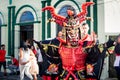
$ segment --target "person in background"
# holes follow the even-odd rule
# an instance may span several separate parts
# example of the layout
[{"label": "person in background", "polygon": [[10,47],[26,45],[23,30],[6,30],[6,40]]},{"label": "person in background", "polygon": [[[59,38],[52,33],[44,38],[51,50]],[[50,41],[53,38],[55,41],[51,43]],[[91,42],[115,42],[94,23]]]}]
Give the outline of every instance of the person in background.
[{"label": "person in background", "polygon": [[[37,80],[37,75],[39,71],[37,61],[35,56],[31,48],[30,41],[29,40],[25,40],[27,41],[22,45],[24,46],[20,48],[20,59],[19,57],[20,61],[19,59],[20,63],[20,76],[21,80],[23,80],[24,76],[24,72],[31,80],[34,79],[32,80]],[[33,74],[33,78],[32,76]]]},{"label": "person in background", "polygon": [[31,49],[36,57],[37,53],[37,52],[34,46],[32,44]]},{"label": "person in background", "polygon": [[39,69],[39,75],[42,76],[42,65],[43,59],[40,48],[37,46],[37,52],[36,50],[37,54],[37,58]]},{"label": "person in background", "polygon": [[114,64],[115,70],[116,68],[117,76],[118,80],[120,80],[120,34],[119,34],[115,43],[114,42],[115,47],[114,51],[116,55]]},{"label": "person in background", "polygon": [[37,55],[37,52],[34,46],[32,45],[30,48],[32,52],[34,55],[35,56],[30,56],[34,58],[31,60],[31,62],[30,73],[34,76],[34,80],[37,80],[37,76],[39,73],[39,68],[37,62],[37,57],[36,59]]},{"label": "person in background", "polygon": [[7,75],[6,70],[6,59],[5,58],[6,54],[5,45],[3,44],[1,45],[0,56],[0,71],[1,73],[1,68],[3,65],[4,71],[4,76],[6,76]]},{"label": "person in background", "polygon": [[[31,49],[32,56],[30,57],[32,57],[30,69],[30,73],[33,75],[34,79],[35,80],[37,80],[37,75],[39,74],[39,70],[37,62],[37,59]],[[34,56],[33,57],[33,55],[34,55]]]},{"label": "person in background", "polygon": [[25,43],[20,46],[19,53],[19,62],[20,76],[20,80],[23,80],[24,78],[24,74],[28,75],[26,76],[28,77],[32,80],[33,80],[33,78],[30,72],[31,63],[32,57],[31,59],[31,55],[35,55],[31,53],[33,53],[29,48],[27,44],[28,44],[28,41],[25,42]]},{"label": "person in background", "polygon": [[84,41],[85,41],[84,44],[85,47],[87,43],[89,46],[97,45],[98,43],[98,39],[97,34],[94,33],[96,32],[91,32],[91,34],[88,33],[89,29],[89,25],[87,23],[83,23],[81,29],[80,27],[81,33],[81,40]]},{"label": "person in background", "polygon": [[15,74],[17,72],[18,74],[19,70],[19,64],[18,60],[13,56],[15,55],[11,55],[11,58],[12,64],[8,65],[8,68],[11,72],[11,74]]},{"label": "person in background", "polygon": [[90,41],[93,40],[93,35],[96,33],[92,32],[90,36],[88,33],[89,29],[89,27],[87,23],[83,23],[81,29],[81,36],[82,40],[86,41]]}]

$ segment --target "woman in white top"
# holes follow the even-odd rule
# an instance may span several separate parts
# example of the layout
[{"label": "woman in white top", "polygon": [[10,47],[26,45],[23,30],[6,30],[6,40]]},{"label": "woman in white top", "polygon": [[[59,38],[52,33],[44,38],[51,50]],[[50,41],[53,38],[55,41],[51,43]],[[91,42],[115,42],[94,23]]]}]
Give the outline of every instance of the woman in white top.
[{"label": "woman in white top", "polygon": [[19,60],[20,74],[20,80],[23,80],[24,78],[24,74],[26,74],[26,76],[30,78],[32,80],[33,80],[33,78],[30,72],[31,61],[32,59],[31,55],[34,55],[31,50],[26,46],[28,45],[24,45],[24,47],[22,48],[20,48]]}]

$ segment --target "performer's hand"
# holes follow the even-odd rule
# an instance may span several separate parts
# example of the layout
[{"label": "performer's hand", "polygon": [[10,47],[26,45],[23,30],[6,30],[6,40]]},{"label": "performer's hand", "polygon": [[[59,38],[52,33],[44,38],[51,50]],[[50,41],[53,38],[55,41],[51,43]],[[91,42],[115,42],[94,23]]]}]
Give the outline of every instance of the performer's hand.
[{"label": "performer's hand", "polygon": [[118,42],[114,42],[113,45],[116,45],[117,43]]},{"label": "performer's hand", "polygon": [[93,40],[94,41],[95,41],[97,36],[95,32],[93,32],[95,31],[91,32],[91,36]]}]

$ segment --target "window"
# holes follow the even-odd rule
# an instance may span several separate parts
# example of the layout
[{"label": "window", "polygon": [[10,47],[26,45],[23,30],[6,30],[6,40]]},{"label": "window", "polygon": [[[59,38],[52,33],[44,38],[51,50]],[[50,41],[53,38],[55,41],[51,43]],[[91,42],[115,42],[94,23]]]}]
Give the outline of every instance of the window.
[{"label": "window", "polygon": [[32,13],[30,11],[26,11],[21,15],[20,22],[29,22],[34,21],[34,17]]}]

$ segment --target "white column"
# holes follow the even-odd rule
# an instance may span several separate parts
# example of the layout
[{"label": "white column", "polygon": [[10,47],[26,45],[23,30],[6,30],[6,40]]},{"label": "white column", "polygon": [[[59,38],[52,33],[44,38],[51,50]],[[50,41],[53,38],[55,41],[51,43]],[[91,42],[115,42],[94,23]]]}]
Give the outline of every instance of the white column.
[{"label": "white column", "polygon": [[14,47],[15,54],[14,54],[17,59],[19,54],[19,49],[18,49],[20,46],[20,27],[21,26],[17,25],[15,27],[15,41],[14,39],[15,43],[15,49]]}]

